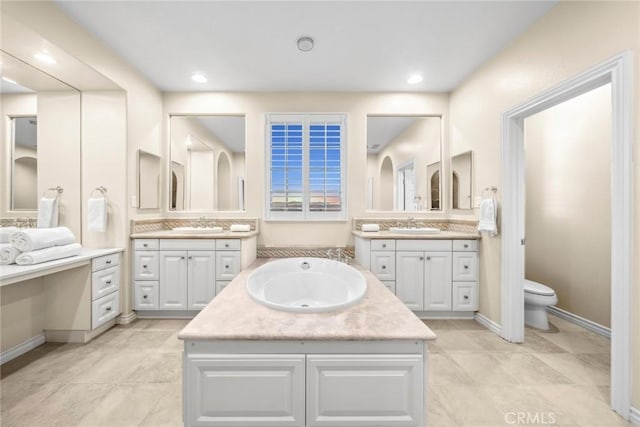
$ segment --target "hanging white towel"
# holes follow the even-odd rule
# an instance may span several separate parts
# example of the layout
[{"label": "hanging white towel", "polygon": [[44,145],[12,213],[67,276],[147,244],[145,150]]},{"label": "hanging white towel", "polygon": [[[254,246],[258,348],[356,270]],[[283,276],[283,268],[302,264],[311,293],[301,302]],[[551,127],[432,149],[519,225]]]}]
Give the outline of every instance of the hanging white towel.
[{"label": "hanging white towel", "polygon": [[497,218],[497,202],[493,199],[483,199],[480,204],[480,211],[479,216],[478,231],[482,233],[486,233],[491,236],[496,236],[498,233],[496,218]]},{"label": "hanging white towel", "polygon": [[58,246],[67,245],[75,242],[75,237],[72,231],[65,227],[56,227],[54,228],[38,228],[22,229],[12,234],[10,238],[10,244],[22,252],[34,251],[54,246]]},{"label": "hanging white towel", "polygon": [[0,243],[0,265],[6,265],[15,263],[16,258],[21,252],[10,244],[6,243]]},{"label": "hanging white towel", "polygon": [[31,265],[59,259],[71,257],[80,254],[82,247],[79,243],[74,243],[62,246],[58,246],[22,253],[16,259],[16,263],[19,265]]},{"label": "hanging white towel", "polygon": [[8,243],[11,241],[9,240],[11,235],[19,230],[17,227],[0,227],[0,244],[4,243]]},{"label": "hanging white towel", "polygon": [[58,197],[50,198],[46,197],[42,197],[39,202],[38,210],[37,227],[40,228],[49,228],[58,226]]},{"label": "hanging white towel", "polygon": [[99,232],[103,233],[106,232],[107,226],[107,212],[108,206],[107,199],[103,197],[97,197],[88,199],[88,231]]}]

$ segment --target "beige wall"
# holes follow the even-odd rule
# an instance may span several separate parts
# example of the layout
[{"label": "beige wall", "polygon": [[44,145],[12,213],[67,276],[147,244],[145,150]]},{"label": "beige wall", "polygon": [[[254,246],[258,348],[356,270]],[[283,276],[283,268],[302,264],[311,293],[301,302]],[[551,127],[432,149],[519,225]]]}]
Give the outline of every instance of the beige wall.
[{"label": "beige wall", "polygon": [[0,353],[5,351],[43,333],[45,310],[44,302],[43,281],[42,277],[21,282],[17,285],[4,286],[0,288]]},{"label": "beige wall", "polygon": [[37,150],[25,147],[15,147],[14,152],[12,184],[13,188],[12,190],[13,208],[17,209],[36,210],[38,201],[37,184]]},{"label": "beige wall", "polygon": [[[635,124],[640,123],[640,75],[639,58],[640,37],[638,26],[640,19],[640,2],[561,2],[515,41],[469,77],[451,95],[450,114],[451,118],[451,145],[463,144],[474,150],[475,171],[474,178],[474,194],[478,194],[483,187],[498,185],[498,200],[501,196],[501,183],[500,168],[501,114],[539,93],[625,50],[632,50],[635,60],[634,76],[635,80]],[[481,241],[480,289],[480,312],[493,320],[500,323],[500,273],[501,237],[485,238]],[[640,262],[635,262],[634,298],[636,304],[634,337],[640,336],[640,291],[637,284],[640,277]],[[640,341],[635,339],[634,404],[640,408]],[[635,167],[635,213],[640,212],[640,171]],[[640,250],[640,227],[635,226],[635,259]],[[640,164],[639,150],[636,142],[635,165]],[[636,125],[635,141],[639,140],[640,126]],[[456,212],[452,217],[463,218],[467,217]]]},{"label": "beige wall", "polygon": [[[265,168],[265,115],[270,112],[335,112],[347,114],[347,195],[348,217],[365,216],[367,163],[366,144],[366,118],[367,114],[410,115],[434,115],[443,116],[444,129],[448,127],[448,95],[407,93],[396,94],[360,93],[166,93],[165,98],[165,119],[171,114],[244,114],[246,118],[247,151],[246,156],[246,192],[247,210],[244,216],[264,218]],[[345,245],[351,241],[351,221],[315,222],[311,230],[307,222],[263,222],[258,243],[266,246],[309,245],[309,241],[316,245]],[[225,213],[215,213],[219,216]]]},{"label": "beige wall", "polygon": [[611,170],[610,166],[611,134],[611,84],[597,89],[525,119],[526,183],[526,278],[546,284],[554,289],[559,299],[558,307],[610,328],[611,304],[611,217]]}]

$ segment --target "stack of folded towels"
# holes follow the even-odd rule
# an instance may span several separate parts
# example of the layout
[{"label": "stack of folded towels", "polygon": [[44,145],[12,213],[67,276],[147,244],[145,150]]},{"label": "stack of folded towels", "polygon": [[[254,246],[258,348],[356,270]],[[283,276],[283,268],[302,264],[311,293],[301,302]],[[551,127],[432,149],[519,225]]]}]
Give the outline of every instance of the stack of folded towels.
[{"label": "stack of folded towels", "polygon": [[30,265],[69,257],[77,255],[81,252],[82,246],[76,243],[74,234],[66,227],[19,229],[12,227],[0,228],[0,265],[6,265],[15,263],[19,265]]}]

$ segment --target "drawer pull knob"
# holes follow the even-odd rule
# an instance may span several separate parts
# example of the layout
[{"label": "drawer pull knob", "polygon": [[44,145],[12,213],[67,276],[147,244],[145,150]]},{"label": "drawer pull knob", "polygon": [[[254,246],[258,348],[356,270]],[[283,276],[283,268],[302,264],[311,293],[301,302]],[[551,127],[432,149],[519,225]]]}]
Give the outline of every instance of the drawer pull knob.
[{"label": "drawer pull knob", "polygon": [[180,259],[183,260],[186,258],[183,256],[181,256]]},{"label": "drawer pull knob", "polygon": [[229,244],[225,244],[225,247],[228,248],[229,246]]},{"label": "drawer pull knob", "polygon": [[104,309],[106,309],[106,311],[111,311],[111,306],[108,306]]},{"label": "drawer pull knob", "polygon": [[431,259],[431,257],[426,257],[427,261],[430,261]]},{"label": "drawer pull knob", "polygon": [[387,266],[383,265],[381,267],[383,270],[387,268],[385,267]]},{"label": "drawer pull knob", "polygon": [[143,294],[143,299],[147,299],[148,297],[149,296],[145,294],[144,296]]},{"label": "drawer pull knob", "polygon": [[468,248],[470,246],[468,244],[464,244],[464,248]]},{"label": "drawer pull knob", "polygon": [[108,280],[104,283],[109,284],[113,283],[112,282],[111,280]]},{"label": "drawer pull knob", "polygon": [[470,267],[468,265],[464,265],[464,269],[468,269]]},{"label": "drawer pull knob", "polygon": [[143,268],[146,269],[148,268],[148,265],[143,265]]},{"label": "drawer pull knob", "polygon": [[382,244],[382,247],[385,248],[388,246],[386,244]]},{"label": "drawer pull knob", "polygon": [[463,299],[464,298],[466,300],[470,299],[469,298],[469,296],[468,295],[464,295]]},{"label": "drawer pull knob", "polygon": [[193,259],[192,256],[189,256],[188,259],[191,260]]},{"label": "drawer pull knob", "polygon": [[419,260],[423,261],[424,259],[424,257],[419,257]]},{"label": "drawer pull knob", "polygon": [[229,265],[225,265],[225,269],[229,269]]},{"label": "drawer pull knob", "polygon": [[107,264],[111,264],[112,261],[111,260],[107,260],[106,263]]},{"label": "drawer pull knob", "polygon": [[144,242],[143,247],[147,248],[145,247],[148,247],[148,245],[149,244],[145,243]]}]

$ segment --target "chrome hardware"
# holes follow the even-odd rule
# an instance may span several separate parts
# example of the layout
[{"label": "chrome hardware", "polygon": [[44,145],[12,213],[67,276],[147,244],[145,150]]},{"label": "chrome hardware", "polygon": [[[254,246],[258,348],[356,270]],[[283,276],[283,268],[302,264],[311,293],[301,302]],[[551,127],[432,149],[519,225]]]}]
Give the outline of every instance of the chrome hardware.
[{"label": "chrome hardware", "polygon": [[464,269],[468,269],[470,267],[468,265],[464,265]]},{"label": "chrome hardware", "polygon": [[225,265],[225,269],[229,269],[229,265]]},{"label": "chrome hardware", "polygon": [[183,256],[181,256],[180,259],[183,260],[186,258]]},{"label": "chrome hardware", "polygon": [[111,260],[107,260],[106,263],[107,265],[112,263],[112,261]]},{"label": "chrome hardware", "polygon": [[191,256],[189,256],[188,259],[191,260],[194,258]]},{"label": "chrome hardware", "polygon": [[468,295],[464,295],[463,297],[466,301],[467,299],[468,301],[469,297]]},{"label": "chrome hardware", "polygon": [[143,295],[143,299],[147,299],[148,297],[148,295]]},{"label": "chrome hardware", "polygon": [[387,266],[383,265],[381,267],[383,270],[387,268],[385,267]]},{"label": "chrome hardware", "polygon": [[226,245],[225,243],[225,248],[228,248],[229,246],[228,242]]},{"label": "chrome hardware", "polygon": [[468,248],[470,246],[468,244],[464,244],[464,248]]},{"label": "chrome hardware", "polygon": [[105,311],[111,311],[111,307],[109,306],[108,305],[105,309],[107,310]]},{"label": "chrome hardware", "polygon": [[148,245],[149,244],[145,243],[144,242],[143,247],[147,248],[145,247],[148,247]]},{"label": "chrome hardware", "polygon": [[309,263],[305,261],[306,262],[302,262],[301,267],[304,270],[308,270],[310,268],[310,264]]},{"label": "chrome hardware", "polygon": [[148,265],[143,265],[143,268],[146,269],[148,268]]},{"label": "chrome hardware", "polygon": [[426,258],[428,261],[431,260],[431,257],[426,257]]},{"label": "chrome hardware", "polygon": [[425,258],[423,257],[419,257],[419,260],[423,261]]},{"label": "chrome hardware", "polygon": [[109,285],[110,284],[113,282],[111,280],[107,280],[105,283]]},{"label": "chrome hardware", "polygon": [[386,248],[388,246],[386,244],[382,244],[382,248]]}]

